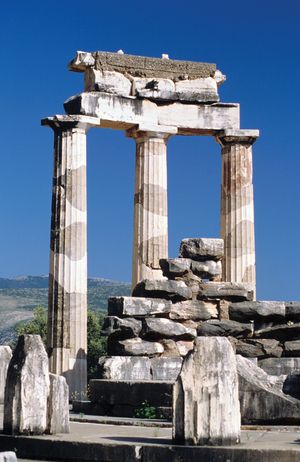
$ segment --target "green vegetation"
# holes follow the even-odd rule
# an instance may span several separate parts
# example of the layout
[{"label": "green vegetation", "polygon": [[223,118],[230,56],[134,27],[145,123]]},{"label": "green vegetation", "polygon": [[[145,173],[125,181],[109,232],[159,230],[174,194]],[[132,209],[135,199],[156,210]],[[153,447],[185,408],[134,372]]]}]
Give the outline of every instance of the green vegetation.
[{"label": "green vegetation", "polygon": [[[97,376],[98,364],[99,357],[106,355],[106,338],[100,335],[105,314],[99,312],[95,312],[89,309],[88,312],[87,322],[88,340],[87,364],[88,370],[88,379],[93,378]],[[41,306],[37,306],[33,312],[33,320],[18,323],[15,327],[16,336],[27,334],[36,334],[41,336],[45,346],[47,343],[47,310]]]},{"label": "green vegetation", "polygon": [[146,399],[135,411],[134,413],[135,417],[143,419],[156,419],[158,418],[157,414],[157,410],[154,406],[150,405],[148,401]]},{"label": "green vegetation", "polygon": [[42,340],[46,347],[47,339],[47,312],[45,308],[41,306],[37,306],[33,311],[33,319],[29,321],[23,322],[18,323],[15,327],[15,329],[17,336],[28,334],[35,334],[40,335]]}]

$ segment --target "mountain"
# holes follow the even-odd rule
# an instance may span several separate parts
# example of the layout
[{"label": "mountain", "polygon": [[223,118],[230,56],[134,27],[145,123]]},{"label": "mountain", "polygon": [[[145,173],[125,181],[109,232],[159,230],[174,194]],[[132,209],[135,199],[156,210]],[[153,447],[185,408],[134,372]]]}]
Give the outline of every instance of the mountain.
[{"label": "mountain", "polygon": [[[17,323],[31,319],[33,315],[33,311],[35,307],[41,305],[47,308],[48,288],[48,276],[21,276],[16,278],[0,278],[0,344],[4,344],[9,342],[13,339],[14,333],[14,328]],[[131,288],[129,283],[101,278],[88,278],[88,304],[89,308],[98,311],[106,312],[108,296],[130,295]]]}]

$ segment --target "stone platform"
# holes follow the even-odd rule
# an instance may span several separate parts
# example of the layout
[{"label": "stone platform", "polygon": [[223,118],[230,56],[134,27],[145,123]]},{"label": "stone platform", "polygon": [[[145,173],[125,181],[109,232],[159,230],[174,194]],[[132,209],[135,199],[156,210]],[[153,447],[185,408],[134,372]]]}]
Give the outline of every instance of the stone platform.
[{"label": "stone platform", "polygon": [[0,435],[0,451],[7,450],[16,450],[20,459],[63,461],[75,461],[118,462],[122,461],[133,462],[156,462],[160,461],[169,462],[187,461],[192,462],[208,461],[213,462],[295,462],[300,460],[300,427],[280,427],[276,429],[272,427],[264,427],[254,430],[243,430],[242,435],[242,444],[232,447],[200,447],[172,445],[171,428],[150,428],[120,425],[109,425],[82,423],[71,423],[71,434],[51,436],[36,436],[32,437]]}]

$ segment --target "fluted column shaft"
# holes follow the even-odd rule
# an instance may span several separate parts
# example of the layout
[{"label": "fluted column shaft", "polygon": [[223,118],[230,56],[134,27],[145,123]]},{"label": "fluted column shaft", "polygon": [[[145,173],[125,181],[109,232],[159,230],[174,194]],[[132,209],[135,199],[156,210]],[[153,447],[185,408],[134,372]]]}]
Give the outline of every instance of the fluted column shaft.
[{"label": "fluted column shaft", "polygon": [[255,249],[254,216],[253,183],[252,150],[252,145],[257,136],[241,136],[227,136],[219,137],[218,140],[222,147],[222,176],[221,199],[221,238],[224,239],[224,246],[225,254],[223,264],[223,280],[231,282],[240,282],[248,284],[255,294],[256,286]]},{"label": "fluted column shaft", "polygon": [[135,188],[134,201],[134,228],[133,251],[132,274],[132,284],[133,288],[139,281],[146,278],[151,279],[158,279],[162,278],[162,272],[159,263],[160,258],[167,258],[168,254],[168,217],[167,194],[167,153],[166,145],[169,134],[157,132],[153,132],[131,131],[129,136],[133,136],[136,141]]},{"label": "fluted column shaft", "polygon": [[65,376],[69,385],[71,398],[78,398],[86,396],[87,380],[87,365],[86,361],[87,351],[87,213],[86,190],[86,132],[89,125],[75,121],[71,121],[65,116],[67,120],[45,119],[44,125],[49,125],[54,131],[54,168],[53,177],[50,255],[48,321],[48,350],[50,372]]}]

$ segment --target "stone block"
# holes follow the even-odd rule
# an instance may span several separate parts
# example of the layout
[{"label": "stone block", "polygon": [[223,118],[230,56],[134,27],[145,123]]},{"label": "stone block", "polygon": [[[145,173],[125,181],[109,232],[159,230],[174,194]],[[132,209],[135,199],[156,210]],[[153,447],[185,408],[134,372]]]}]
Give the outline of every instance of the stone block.
[{"label": "stone block", "polygon": [[179,302],[172,305],[169,315],[170,319],[179,320],[184,320],[191,319],[196,321],[199,320],[207,320],[211,318],[218,318],[218,313],[217,304],[214,302],[207,302],[200,300],[187,300],[189,301]]},{"label": "stone block", "polygon": [[277,340],[282,341],[298,340],[300,336],[300,323],[295,324],[290,325],[286,324],[276,325],[255,331],[255,337],[260,338],[272,338]]},{"label": "stone block", "polygon": [[248,289],[247,285],[241,283],[221,282],[204,282],[199,284],[199,288],[198,299],[223,299],[231,301],[249,301],[253,299],[253,291]]},{"label": "stone block", "polygon": [[235,355],[228,339],[218,337],[210,338],[197,338],[195,342],[195,350],[184,359],[182,369],[173,389],[173,438],[176,443],[190,445],[230,445],[238,443],[240,439],[240,408],[238,394],[238,380]]},{"label": "stone block", "polygon": [[284,356],[289,357],[300,357],[300,340],[295,340],[293,341],[288,341],[284,342]]},{"label": "stone block", "polygon": [[160,259],[159,263],[163,273],[163,276],[167,277],[169,279],[174,279],[175,277],[179,277],[185,274],[189,273],[189,272],[191,265],[191,260],[187,258],[175,258],[169,259]]},{"label": "stone block", "polygon": [[92,403],[96,403],[101,405],[109,411],[113,406],[119,405],[126,406],[131,406],[133,411],[144,402],[147,401],[152,406],[164,406],[168,407],[172,405],[172,390],[173,382],[159,381],[115,381],[94,379],[90,381],[90,398]]},{"label": "stone block", "polygon": [[286,309],[286,319],[289,321],[294,321],[299,322],[300,320],[300,302],[295,301],[293,302],[287,302],[285,303]]},{"label": "stone block", "polygon": [[272,357],[281,357],[283,349],[280,345],[279,341],[272,339],[247,339],[245,340],[237,340],[235,345],[236,353],[248,358],[257,358],[262,359]]},{"label": "stone block", "polygon": [[175,381],[176,380],[181,369],[182,363],[182,357],[172,358],[160,357],[158,358],[152,358],[151,361],[152,379],[156,381],[161,381],[159,380],[168,381]]},{"label": "stone block", "polygon": [[50,384],[50,388],[48,400],[48,414],[47,433],[51,434],[64,433],[70,433],[69,418],[69,390],[65,377],[49,373]]},{"label": "stone block", "polygon": [[16,453],[11,451],[6,451],[4,452],[0,452],[0,462],[17,462],[17,460]]},{"label": "stone block", "polygon": [[199,336],[223,336],[227,337],[229,336],[239,338],[243,338],[248,336],[252,334],[252,328],[251,324],[245,324],[239,323],[235,321],[225,320],[219,321],[221,320],[209,320],[202,323],[198,326],[197,332]]},{"label": "stone block", "polygon": [[197,336],[197,332],[195,328],[187,327],[178,322],[173,321],[168,319],[160,318],[145,318],[143,325],[143,338],[152,340],[164,338],[183,339],[189,340],[193,339]]},{"label": "stone block", "polygon": [[263,369],[267,374],[272,375],[278,375],[276,376],[292,374],[296,373],[300,375],[300,358],[292,358],[282,357],[280,358],[270,358],[264,359],[259,361],[259,367]]},{"label": "stone block", "polygon": [[120,96],[101,92],[85,92],[71,97],[64,103],[64,107],[67,114],[96,117],[102,120],[99,123],[101,127],[117,129],[130,129],[133,125],[142,124],[172,127],[178,127],[181,133],[185,131],[196,130],[205,130],[213,135],[216,130],[239,129],[240,120],[239,115],[239,104],[220,104],[210,105],[186,104],[179,102],[160,104],[158,105],[147,99]]},{"label": "stone block", "polygon": [[139,296],[143,297],[164,298],[170,300],[174,302],[187,300],[192,298],[192,292],[190,288],[182,281],[162,280],[153,280],[145,279],[136,285],[133,291],[133,296],[139,297]]},{"label": "stone block", "polygon": [[177,96],[180,101],[204,103],[218,102],[219,100],[218,92],[217,87],[217,83],[215,79],[211,77],[201,78],[190,80],[182,80],[175,83],[175,89]]},{"label": "stone block", "polygon": [[117,380],[149,380],[152,378],[151,373],[151,360],[147,357],[137,357],[115,356],[110,357],[103,357],[99,359],[100,372],[100,376],[102,379]]},{"label": "stone block", "polygon": [[8,366],[12,356],[12,352],[10,347],[5,345],[0,345],[0,404],[4,404],[4,395],[6,379]]},{"label": "stone block", "polygon": [[124,340],[108,340],[108,355],[112,355],[129,356],[152,356],[164,353],[164,348],[160,343],[143,340],[139,338],[135,338]]},{"label": "stone block", "polygon": [[177,357],[181,356],[181,355],[177,346],[177,344],[174,340],[170,339],[161,339],[160,342],[164,348],[163,357],[169,357],[174,358],[172,357]]},{"label": "stone block", "polygon": [[179,252],[179,256],[185,258],[189,258],[193,260],[200,261],[214,260],[217,261],[223,258],[224,254],[224,241],[221,239],[199,238],[186,238],[181,241]]},{"label": "stone block", "polygon": [[192,261],[191,265],[191,269],[194,274],[203,279],[209,279],[209,280],[217,278],[221,278],[222,274],[222,265],[221,261],[207,260],[205,261]]},{"label": "stone block", "polygon": [[75,114],[88,115],[101,118],[101,127],[105,127],[119,129],[131,128],[133,124],[147,123],[157,125],[158,121],[158,114],[156,104],[148,100],[131,98],[100,92],[85,92],[70,98],[64,103],[64,107],[67,114]]},{"label": "stone block", "polygon": [[176,100],[177,96],[175,92],[175,86],[174,82],[170,79],[155,78],[142,78],[134,77],[132,85],[132,95],[142,98],[147,98],[155,100]]},{"label": "stone block", "polygon": [[182,357],[186,356],[188,353],[194,349],[194,342],[192,341],[185,341],[181,340],[176,342],[177,347],[179,352]]},{"label": "stone block", "polygon": [[286,311],[284,302],[272,301],[245,301],[243,302],[230,304],[229,309],[229,313],[230,319],[241,322],[246,322],[250,320],[258,321],[263,322],[283,322],[285,318],[285,313]]},{"label": "stone block", "polygon": [[282,389],[283,383],[282,377],[275,377],[269,375],[259,367],[255,366],[252,362],[237,354],[237,367],[239,378],[239,391],[242,419],[242,424],[266,424],[270,425],[283,424],[300,424],[300,401],[283,393]]},{"label": "stone block", "polygon": [[163,314],[169,313],[172,306],[172,302],[168,300],[160,299],[155,299],[139,297],[110,297],[108,300],[108,316],[131,317],[140,317]]},{"label": "stone block", "polygon": [[238,104],[231,103],[225,104],[223,103],[211,105],[202,104],[185,104],[181,102],[175,102],[173,103],[163,104],[157,107],[158,124],[177,127],[180,133],[187,131],[187,134],[192,133],[188,130],[206,130],[212,134],[213,130],[239,129],[240,125],[240,112]]},{"label": "stone block", "polygon": [[142,321],[132,318],[120,318],[116,316],[109,316],[104,319],[103,326],[101,331],[102,335],[108,336],[112,335],[117,338],[125,338],[138,337],[141,331],[142,327]]},{"label": "stone block", "polygon": [[41,339],[39,335],[21,335],[19,339],[8,368],[5,391],[4,412],[4,432],[10,434],[18,433],[21,434],[40,434],[44,433],[47,427],[47,401],[49,393],[48,357]]},{"label": "stone block", "polygon": [[97,70],[92,68],[88,68],[85,72],[85,78],[84,82],[85,86],[84,91],[87,92],[92,92],[96,91],[115,94],[121,96],[129,96],[131,93],[131,89],[132,85],[130,80],[128,79],[122,74],[118,72],[110,71],[105,71]]}]

